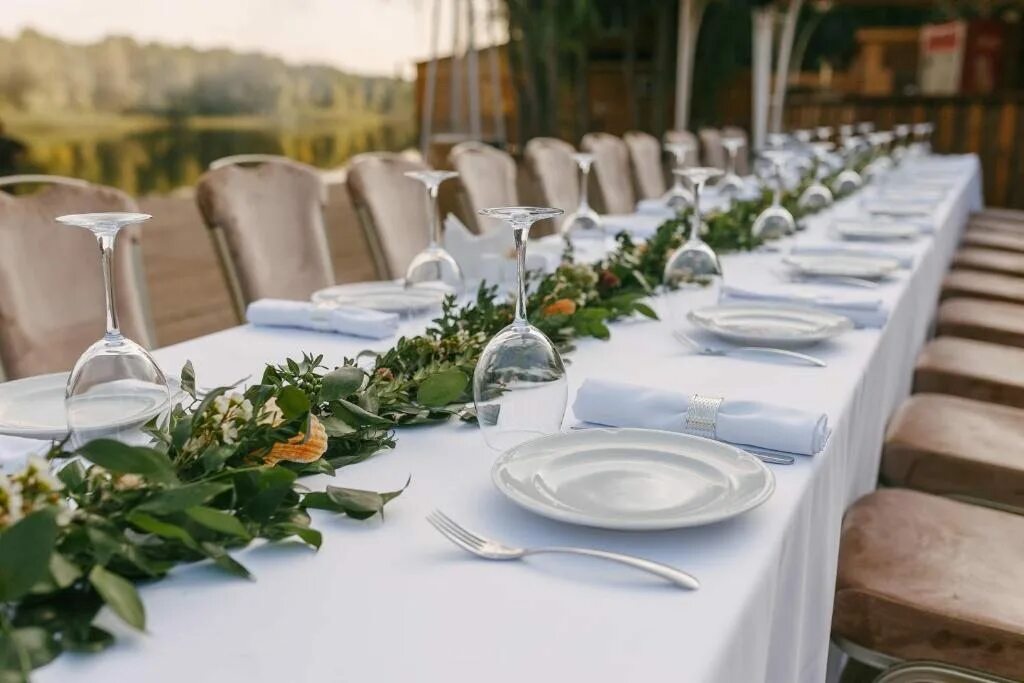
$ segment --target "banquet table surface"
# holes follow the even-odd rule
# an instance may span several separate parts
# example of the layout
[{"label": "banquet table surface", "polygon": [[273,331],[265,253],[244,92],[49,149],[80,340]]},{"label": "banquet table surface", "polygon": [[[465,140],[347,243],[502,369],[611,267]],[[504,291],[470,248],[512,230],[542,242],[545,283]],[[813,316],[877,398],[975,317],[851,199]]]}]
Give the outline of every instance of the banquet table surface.
[{"label": "banquet table surface", "polygon": [[[36,673],[37,681],[410,681],[552,681],[819,682],[825,679],[840,522],[848,503],[874,487],[886,418],[909,391],[914,358],[927,335],[941,281],[969,212],[981,208],[979,164],[974,156],[931,158],[919,164],[948,172],[952,188],[936,207],[937,231],[910,243],[882,247],[913,256],[916,263],[873,290],[891,311],[885,329],[856,329],[808,351],[828,362],[823,369],[767,358],[696,356],[672,338],[668,322],[637,320],[614,324],[610,341],[581,340],[568,366],[570,404],[584,378],[601,378],[693,393],[767,401],[827,413],[833,430],[825,449],[790,466],[770,466],[778,487],[767,503],[735,519],[705,527],[655,532],[616,532],[567,525],[533,515],[505,499],[490,482],[490,468],[495,459],[476,427],[456,423],[399,430],[396,447],[336,474],[303,480],[313,490],[329,484],[378,490],[409,488],[387,507],[385,517],[363,522],[313,511],[314,525],[325,533],[319,553],[294,543],[254,546],[236,555],[255,575],[254,582],[232,578],[205,564],[176,569],[167,580],[141,588],[150,631],[138,635],[104,612],[100,620],[119,636],[115,647],[101,655],[66,655]],[[201,386],[231,383],[302,352],[321,353],[332,366],[364,349],[385,349],[390,343],[314,332],[242,326],[159,350],[155,358],[172,373],[191,359]],[[506,563],[478,560],[451,545],[426,523],[425,515],[437,507],[475,531],[521,546],[576,545],[636,554],[679,567],[701,579],[700,591],[681,591],[644,574],[608,563],[552,556]],[[725,281],[748,288],[778,284],[779,250],[724,256]],[[856,215],[857,196],[807,220],[808,230],[778,245],[826,240],[835,214]],[[712,302],[702,293],[674,293],[694,306]],[[403,322],[404,332],[417,332],[425,319]],[[807,291],[851,291],[817,285]]]}]

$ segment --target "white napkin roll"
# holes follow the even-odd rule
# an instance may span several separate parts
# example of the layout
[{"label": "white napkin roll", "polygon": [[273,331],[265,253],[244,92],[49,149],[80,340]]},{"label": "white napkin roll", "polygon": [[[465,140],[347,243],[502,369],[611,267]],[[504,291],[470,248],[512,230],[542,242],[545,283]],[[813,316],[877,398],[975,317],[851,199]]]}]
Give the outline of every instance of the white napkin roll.
[{"label": "white napkin roll", "polygon": [[882,328],[888,320],[888,312],[881,299],[855,294],[823,294],[817,295],[785,288],[772,288],[761,290],[747,289],[725,284],[720,291],[720,303],[749,302],[775,303],[816,308],[849,318],[857,328]]},{"label": "white napkin roll", "polygon": [[[829,434],[827,415],[755,401],[724,399],[717,411],[716,433],[719,440],[738,445],[804,455],[812,455],[822,451]],[[576,418],[582,421],[614,427],[641,428],[683,432],[690,396],[686,393],[642,387],[626,383],[587,379],[578,392],[573,407]]]},{"label": "white napkin roll", "polygon": [[247,307],[246,315],[248,322],[256,326],[289,327],[339,333],[362,337],[379,339],[393,336],[397,331],[399,323],[399,315],[391,313],[350,306],[336,307],[321,305],[308,302],[274,299],[262,299],[253,302]]},{"label": "white napkin roll", "polygon": [[789,252],[793,254],[816,255],[860,256],[864,257],[893,259],[899,262],[900,268],[913,268],[915,261],[914,255],[903,251],[869,247],[847,246],[837,246],[833,244],[804,244],[793,245]]}]

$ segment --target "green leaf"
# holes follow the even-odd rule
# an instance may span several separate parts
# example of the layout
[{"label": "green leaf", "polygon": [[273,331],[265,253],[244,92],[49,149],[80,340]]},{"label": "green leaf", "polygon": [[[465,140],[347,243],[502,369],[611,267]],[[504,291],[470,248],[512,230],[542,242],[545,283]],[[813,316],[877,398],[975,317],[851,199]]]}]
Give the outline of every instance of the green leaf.
[{"label": "green leaf", "polygon": [[62,633],[61,644],[66,651],[89,653],[99,652],[111,646],[114,642],[114,636],[107,631],[91,624],[82,629],[67,630]]},{"label": "green leaf", "polygon": [[92,462],[114,473],[121,474],[138,474],[155,482],[171,484],[178,482],[173,465],[167,455],[153,449],[142,447],[133,447],[111,439],[96,439],[80,447],[77,452]]},{"label": "green leaf", "polygon": [[345,398],[359,390],[363,383],[365,376],[363,370],[353,366],[344,366],[336,369],[323,376],[318,400],[322,403]]},{"label": "green leaf", "polygon": [[294,386],[286,386],[281,390],[276,399],[277,404],[286,418],[291,419],[297,418],[310,410],[310,404],[309,399],[303,391]]},{"label": "green leaf", "polygon": [[133,584],[121,576],[98,565],[91,570],[89,577],[89,581],[110,608],[128,624],[141,631],[145,631],[145,610]]},{"label": "green leaf", "polygon": [[57,591],[70,586],[83,575],[79,567],[58,552],[54,552],[50,558],[48,568],[48,576],[33,586],[31,590],[31,594],[43,594]]},{"label": "green leaf", "polygon": [[231,574],[241,578],[252,579],[251,573],[240,563],[230,556],[224,548],[213,543],[203,542],[202,548],[209,558],[220,568]]},{"label": "green leaf", "polygon": [[386,492],[378,492],[356,489],[328,486],[324,492],[313,492],[305,495],[302,502],[303,507],[321,509],[345,514],[356,519],[367,519],[379,513],[383,516],[383,509],[388,502],[401,494],[409,484],[408,480],[401,490]]},{"label": "green leaf", "polygon": [[50,559],[55,547],[57,536],[57,528],[54,508],[46,508],[30,514],[6,529],[0,536],[0,603],[15,601],[30,590],[34,585],[48,577]]},{"label": "green leaf", "polygon": [[61,647],[50,630],[37,626],[28,626],[11,630],[9,638],[7,633],[0,634],[0,682],[15,681],[20,682],[29,680],[20,675],[23,661],[30,669],[39,668],[56,658],[61,653]]},{"label": "green leaf", "polygon": [[633,308],[639,313],[651,319],[659,319],[657,314],[649,305],[642,303],[636,303]]},{"label": "green leaf", "polygon": [[195,373],[191,361],[186,361],[186,362],[181,371],[180,380],[181,389],[187,393],[192,399],[196,399]]},{"label": "green leaf", "polygon": [[199,482],[169,489],[157,493],[141,503],[135,509],[160,515],[178,512],[204,503],[218,495],[233,488],[231,484],[218,482]]},{"label": "green leaf", "polygon": [[266,529],[268,538],[279,539],[283,539],[292,536],[296,536],[309,545],[319,549],[322,543],[322,534],[318,531],[307,526],[289,522],[282,522],[284,523],[275,524]]},{"label": "green leaf", "polygon": [[195,540],[187,530],[175,524],[157,519],[146,513],[133,510],[127,517],[128,521],[142,530],[170,540],[178,540],[188,547],[193,549],[198,548]]},{"label": "green leaf", "polygon": [[205,506],[195,506],[185,510],[186,515],[202,526],[221,533],[247,539],[251,537],[249,532],[238,518],[228,512]]},{"label": "green leaf", "polygon": [[338,416],[333,415],[329,415],[318,418],[329,437],[338,437],[347,435],[355,432],[356,428]]},{"label": "green leaf", "polygon": [[344,399],[340,399],[335,401],[331,402],[330,407],[332,414],[338,417],[356,427],[373,426],[391,426],[392,422],[378,415],[374,414],[351,402]]},{"label": "green leaf", "polygon": [[84,466],[79,459],[75,459],[57,471],[57,477],[64,485],[67,490],[76,492],[85,481],[86,471]]},{"label": "green leaf", "polygon": [[273,516],[284,500],[292,491],[292,485],[297,477],[296,473],[284,467],[270,467],[259,471],[256,493],[245,503],[244,508],[245,513],[256,522],[265,522]]},{"label": "green leaf", "polygon": [[443,407],[457,400],[463,393],[469,381],[467,375],[458,369],[450,369],[430,375],[421,382],[417,392],[417,400],[421,405],[436,407]]}]

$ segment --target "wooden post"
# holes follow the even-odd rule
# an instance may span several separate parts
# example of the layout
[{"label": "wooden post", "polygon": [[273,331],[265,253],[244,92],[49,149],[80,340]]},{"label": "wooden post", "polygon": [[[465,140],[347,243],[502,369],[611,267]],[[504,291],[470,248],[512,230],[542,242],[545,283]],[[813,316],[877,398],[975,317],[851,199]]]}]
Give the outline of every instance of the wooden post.
[{"label": "wooden post", "polygon": [[774,91],[772,99],[771,130],[777,133],[782,132],[782,120],[784,104],[788,80],[789,64],[794,41],[797,21],[804,0],[790,0],[779,39],[778,60],[776,66],[776,71]]}]

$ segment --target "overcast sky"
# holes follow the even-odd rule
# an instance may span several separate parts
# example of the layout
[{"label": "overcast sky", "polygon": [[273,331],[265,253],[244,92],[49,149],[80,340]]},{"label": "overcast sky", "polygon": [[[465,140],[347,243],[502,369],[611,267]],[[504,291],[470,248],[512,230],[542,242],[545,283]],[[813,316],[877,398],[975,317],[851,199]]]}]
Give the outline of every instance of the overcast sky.
[{"label": "overcast sky", "polygon": [[[201,47],[229,47],[237,50],[258,51],[280,56],[288,61],[325,63],[358,73],[412,76],[411,63],[429,55],[429,25],[435,1],[442,1],[442,54],[450,49],[453,0],[0,0],[0,35],[13,36],[28,27],[73,42],[93,42],[109,35],[128,35],[140,40]],[[481,14],[492,0],[474,0]],[[478,41],[486,40],[487,32],[480,20]]]}]

